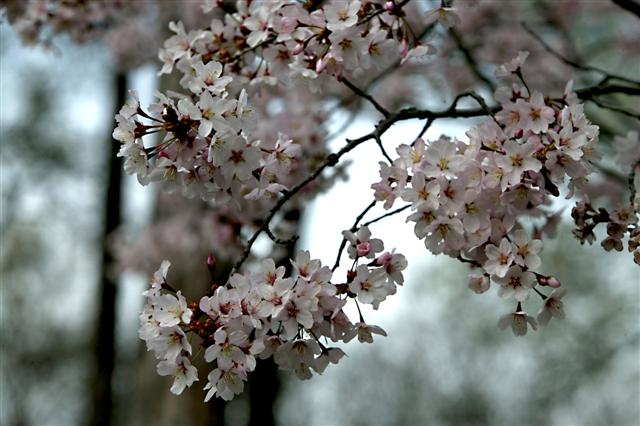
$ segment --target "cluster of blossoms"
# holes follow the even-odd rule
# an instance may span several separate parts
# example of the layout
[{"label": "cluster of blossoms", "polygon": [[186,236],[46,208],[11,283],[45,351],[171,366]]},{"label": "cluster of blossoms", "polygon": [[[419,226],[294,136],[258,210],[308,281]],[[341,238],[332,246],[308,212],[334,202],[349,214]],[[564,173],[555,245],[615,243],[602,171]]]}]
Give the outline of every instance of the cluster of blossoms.
[{"label": "cluster of blossoms", "polygon": [[606,251],[622,251],[624,247],[623,240],[628,233],[628,241],[627,245],[628,251],[633,253],[634,262],[640,265],[640,228],[638,224],[638,218],[640,214],[640,143],[637,131],[629,131],[626,137],[616,136],[613,141],[613,147],[615,151],[615,160],[622,172],[629,176],[628,183],[630,194],[628,203],[611,211],[602,207],[595,209],[588,200],[578,203],[572,210],[572,217],[576,226],[573,232],[580,242],[592,244],[596,239],[594,231],[598,224],[606,224],[607,236],[602,240],[601,245]]},{"label": "cluster of blossoms", "polygon": [[[471,264],[481,272],[471,275],[470,287],[479,294],[487,291],[492,281],[500,286],[498,293],[501,297],[516,299],[517,311],[501,321],[510,321],[516,334],[525,334],[527,322],[535,327],[537,321],[522,311],[521,304],[534,290],[544,299],[544,306],[538,317],[540,322],[547,323],[549,311],[553,316],[562,317],[560,298],[565,293],[557,291],[546,297],[535,286],[559,287],[559,280],[534,271],[541,265],[539,254],[543,242],[526,231],[522,218],[543,217],[552,196],[559,196],[559,187],[568,177],[569,197],[582,188],[590,171],[599,129],[589,122],[569,85],[561,98],[553,99],[515,84],[511,87],[500,87],[495,95],[501,106],[492,118],[467,131],[468,143],[443,136],[428,143],[419,138],[411,145],[402,145],[396,149],[399,157],[390,164],[381,161],[381,181],[372,185],[377,200],[385,202],[384,207],[390,209],[398,198],[410,203],[413,212],[406,220],[415,223],[415,234],[433,254],[443,253]],[[522,52],[518,57],[498,69],[498,75],[519,75],[528,53]]]},{"label": "cluster of blossoms", "polygon": [[[358,75],[370,70],[382,69],[397,60],[425,55],[435,50],[427,44],[422,44],[406,19],[402,4],[391,1],[332,1],[324,3],[309,2],[305,4],[294,0],[280,0],[264,2],[237,1],[234,12],[225,14],[224,19],[213,19],[209,28],[187,32],[180,25],[172,28],[176,34],[167,40],[159,55],[164,64],[162,72],[171,72],[174,66],[183,72],[194,69],[197,62],[203,58],[221,62],[243,83],[290,84],[301,83],[315,91],[319,89],[330,75]],[[442,21],[454,14],[451,9],[439,8],[434,11],[443,13],[426,13],[423,21],[427,24],[438,17]],[[221,2],[211,1],[205,11],[213,10]]]},{"label": "cluster of blossoms", "polygon": [[[350,298],[376,306],[388,295],[395,293],[397,284],[403,284],[402,270],[407,266],[402,254],[382,252],[383,246],[380,240],[370,238],[369,230],[363,227],[356,234],[344,233],[350,242],[349,255],[355,260],[345,283],[331,284],[333,272],[316,259],[311,259],[308,252],[300,251],[292,262],[292,273],[288,275],[285,266],[276,266],[272,259],[264,260],[257,272],[232,275],[225,286],[214,286],[210,295],[202,297],[198,303],[188,303],[180,291],[174,291],[167,282],[168,261],[164,261],[160,269],[155,273],[151,288],[144,293],[147,302],[141,314],[140,336],[159,359],[158,374],[174,376],[171,392],[178,394],[198,380],[197,369],[191,363],[192,345],[187,337],[190,332],[198,336],[207,363],[212,363],[205,388],[208,392],[205,401],[215,395],[228,401],[242,391],[247,375],[256,368],[256,358],[264,359],[271,356],[282,369],[293,370],[299,378],[306,379],[312,377],[312,371],[322,374],[330,362],[336,364],[345,354],[340,348],[327,346],[322,342],[348,342],[357,336],[359,341],[372,343],[374,334],[387,335],[380,327],[366,324],[361,314],[358,322],[352,323],[343,309]],[[367,263],[358,265],[359,261],[365,259]]]},{"label": "cluster of blossoms", "polygon": [[65,33],[70,35],[75,41],[84,42],[98,37],[115,24],[124,21],[133,14],[140,12],[146,5],[140,3],[119,0],[104,2],[80,0],[43,0],[15,1],[2,1],[8,17],[24,41],[28,43],[46,42],[52,33]]},{"label": "cluster of blossoms", "polygon": [[[331,158],[325,144],[322,108],[312,109],[313,99],[297,99],[289,92],[316,93],[339,81],[361,96],[347,79],[386,69],[391,64],[432,53],[436,50],[419,40],[403,9],[406,2],[344,1],[299,3],[293,1],[237,2],[232,11],[219,1],[208,1],[204,11],[223,8],[224,18],[213,18],[208,28],[187,31],[182,23],[170,23],[173,34],[159,51],[163,74],[178,70],[185,93],[157,94],[158,101],[144,111],[135,97],[119,111],[114,137],[121,142],[126,172],[136,175],[142,184],[158,181],[167,189],[202,198],[236,220],[236,237],[247,227],[258,228],[236,266],[242,266],[260,232],[270,234],[269,221],[293,193],[315,194],[332,180],[320,174]],[[540,273],[541,232],[527,232],[531,220],[553,217],[546,208],[567,184],[570,198],[583,192],[596,155],[598,128],[588,121],[570,82],[561,97],[551,98],[529,88],[521,71],[529,53],[522,53],[496,70],[499,78],[518,77],[515,84],[499,87],[494,94],[500,105],[492,110],[481,103],[490,119],[468,130],[466,142],[443,136],[434,141],[419,140],[397,148],[398,159],[380,163],[381,180],[373,185],[375,199],[389,209],[400,199],[413,211],[406,220],[415,223],[415,234],[433,254],[443,253],[475,267],[468,286],[477,293],[485,293],[493,282],[502,298],[516,300],[516,309],[499,319],[501,329],[510,326],[517,336],[564,315],[562,298],[565,294],[558,279]],[[215,395],[228,400],[241,391],[258,358],[272,357],[281,368],[292,370],[303,379],[324,371],[329,363],[337,363],[344,354],[338,347],[326,347],[327,342],[372,341],[372,334],[386,334],[381,328],[367,324],[361,316],[354,325],[342,310],[349,299],[377,307],[403,283],[404,255],[383,251],[382,241],[372,238],[367,226],[342,233],[353,262],[344,282],[331,282],[334,272],[302,251],[292,261],[292,273],[269,257],[255,272],[237,273],[193,304],[166,283],[167,262],[156,274],[142,314],[140,335],[159,360],[158,373],[174,376],[173,393],[180,393],[198,379],[188,333],[196,335],[212,368],[206,379],[207,400]],[[608,221],[609,238],[602,245],[617,249],[624,234],[630,232],[629,250],[636,250],[640,242],[634,209],[607,213],[584,204],[574,210],[581,235],[588,239],[595,224]],[[423,15],[421,25],[427,27],[437,20],[446,29],[460,22],[455,12],[444,3]],[[525,312],[521,305],[535,291],[544,301],[536,319]],[[165,137],[154,146],[142,143],[145,136],[164,131]],[[554,288],[547,296],[538,289],[544,286]],[[299,106],[282,112],[281,106]],[[378,107],[388,120],[390,112]]]},{"label": "cluster of blossoms", "polygon": [[[610,212],[606,209],[601,207],[596,210],[589,202],[579,202],[572,210],[572,216],[577,228],[573,230],[573,234],[578,238],[581,243],[586,242],[590,244],[594,242],[596,238],[594,230],[598,224],[602,223],[606,224],[606,228],[607,236],[602,240],[601,245],[606,251],[616,250],[617,251],[622,251],[624,246],[623,240],[628,233],[628,251],[633,253],[634,262],[640,265],[640,228],[638,225],[638,216],[640,209],[629,206],[622,207]],[[636,187],[640,186],[636,182]]]}]

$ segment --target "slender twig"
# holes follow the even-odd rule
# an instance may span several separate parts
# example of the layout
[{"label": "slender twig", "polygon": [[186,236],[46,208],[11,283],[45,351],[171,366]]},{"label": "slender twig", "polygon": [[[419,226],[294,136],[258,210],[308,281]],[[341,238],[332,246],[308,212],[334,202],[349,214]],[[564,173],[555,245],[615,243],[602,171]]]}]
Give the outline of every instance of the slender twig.
[{"label": "slender twig", "polygon": [[288,201],[303,188],[309,183],[315,180],[328,167],[333,167],[339,162],[340,158],[351,151],[364,142],[378,138],[396,123],[400,121],[413,119],[462,118],[477,117],[487,115],[487,112],[483,109],[470,109],[458,110],[456,107],[457,101],[447,109],[442,111],[421,110],[413,108],[404,109],[392,114],[378,122],[373,132],[367,134],[356,139],[347,139],[347,144],[340,149],[337,153],[330,154],[320,166],[310,175],[301,182],[289,190],[282,192],[282,196],[271,209],[268,214],[259,227],[249,239],[246,247],[241,256],[234,266],[232,273],[238,271],[248,257],[252,247],[260,234],[265,231],[272,219],[282,207]]},{"label": "slender twig", "polygon": [[[479,101],[469,92],[457,96],[448,109],[437,111],[423,109],[409,108],[393,113],[378,122],[373,131],[356,139],[347,139],[347,144],[337,152],[329,155],[321,165],[310,175],[301,182],[287,191],[282,191],[282,196],[272,208],[260,226],[249,239],[246,248],[234,267],[232,272],[237,271],[247,259],[253,245],[261,233],[265,231],[272,219],[282,207],[296,194],[309,183],[315,180],[328,167],[333,167],[339,162],[340,158],[351,151],[364,142],[377,139],[396,123],[402,121],[414,119],[433,120],[444,118],[471,118],[489,115],[499,110],[499,106],[474,109],[457,109],[457,105],[460,99],[466,96],[470,96]],[[599,85],[575,91],[582,99],[590,99],[594,96],[601,94],[622,93],[630,95],[640,95],[640,88],[616,85]]]},{"label": "slender twig", "polygon": [[581,99],[586,100],[591,100],[595,96],[605,95],[610,94],[623,94],[631,96],[640,96],[640,87],[633,87],[621,85],[614,85],[604,84],[600,83],[600,84],[582,89],[576,90],[575,92]]},{"label": "slender twig", "polygon": [[[377,201],[373,200],[356,218],[353,224],[350,229],[351,233],[357,231],[359,223],[362,219],[375,205]],[[339,267],[341,257],[343,252],[346,245],[347,239],[343,237],[339,248],[335,262],[331,270],[334,271]]]},{"label": "slender twig", "polygon": [[610,110],[636,119],[640,121],[640,114],[625,109],[617,106],[610,105],[595,98],[589,100],[597,105],[601,108]]},{"label": "slender twig", "polygon": [[640,82],[634,80],[629,78],[611,73],[598,67],[582,64],[567,58],[559,52],[554,49],[540,36],[524,22],[521,22],[522,27],[543,46],[545,50],[558,59],[568,65],[581,70],[586,71],[598,72],[611,78],[626,82],[631,84],[640,85]]},{"label": "slender twig", "polygon": [[299,236],[295,235],[289,239],[283,239],[276,237],[268,226],[264,229],[265,234],[275,243],[281,245],[287,245],[295,243],[299,238]]},{"label": "slender twig", "polygon": [[455,42],[458,48],[462,53],[469,68],[473,74],[489,88],[491,92],[495,91],[496,87],[494,83],[490,78],[486,76],[480,71],[479,66],[472,53],[470,49],[465,43],[462,37],[454,28],[449,29],[449,33]]},{"label": "slender twig", "polygon": [[[359,20],[357,24],[355,25],[361,25],[369,21],[380,14],[386,11],[387,10],[381,7],[368,15]],[[412,0],[404,0],[394,5],[395,10],[396,9],[400,9]]]},{"label": "slender twig", "polygon": [[343,76],[339,80],[343,82],[347,87],[357,95],[362,98],[367,100],[374,106],[376,110],[383,114],[383,116],[387,117],[391,114],[383,107],[371,96],[364,91],[360,89]]},{"label": "slender twig", "polygon": [[426,121],[424,126],[423,127],[420,132],[414,140],[414,142],[412,142],[412,147],[415,143],[415,142],[423,136],[431,126],[435,120],[430,118]]},{"label": "slender twig", "polygon": [[628,181],[628,185],[630,192],[630,202],[631,206],[634,206],[634,203],[636,195],[635,179],[637,171],[640,167],[640,160],[638,160],[632,167],[631,173],[629,174]]},{"label": "slender twig", "polygon": [[364,223],[363,226],[368,226],[372,224],[380,221],[386,218],[397,214],[411,207],[411,203],[402,207],[396,209],[390,212],[384,214],[376,218]]},{"label": "slender twig", "polygon": [[393,161],[386,151],[382,143],[382,141],[380,137],[379,136],[375,136],[375,139],[376,143],[381,151],[382,154],[389,163],[393,163]]}]

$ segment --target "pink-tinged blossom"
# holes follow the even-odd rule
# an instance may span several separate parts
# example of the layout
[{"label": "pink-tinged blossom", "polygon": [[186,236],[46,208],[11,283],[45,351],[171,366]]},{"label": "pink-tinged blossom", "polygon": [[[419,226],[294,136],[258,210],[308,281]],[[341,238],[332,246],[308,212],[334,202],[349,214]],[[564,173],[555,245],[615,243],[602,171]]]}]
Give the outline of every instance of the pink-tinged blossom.
[{"label": "pink-tinged blossom", "polygon": [[274,318],[280,321],[284,328],[284,336],[288,339],[293,338],[297,333],[300,326],[309,329],[313,327],[313,316],[311,311],[313,308],[313,300],[307,297],[291,297],[282,305],[274,309]]},{"label": "pink-tinged blossom", "polygon": [[159,328],[157,335],[148,338],[146,342],[148,350],[153,350],[157,359],[175,360],[181,353],[185,352],[191,354],[192,349],[185,334],[182,329],[176,326],[171,327],[163,327]]},{"label": "pink-tinged blossom", "polygon": [[387,32],[382,30],[378,31],[372,31],[367,37],[368,44],[365,50],[361,51],[362,55],[360,61],[363,68],[368,69],[380,70],[385,68],[395,62],[399,57],[398,43],[393,39],[387,37]]},{"label": "pink-tinged blossom", "polygon": [[355,259],[362,257],[373,259],[377,253],[383,250],[384,246],[381,240],[376,238],[371,239],[371,232],[367,226],[361,226],[355,234],[350,231],[343,231],[342,233],[344,237],[349,243],[347,250],[350,258]]},{"label": "pink-tinged blossom", "polygon": [[529,324],[535,331],[537,328],[537,323],[535,319],[523,311],[517,311],[519,312],[510,313],[503,316],[499,319],[498,325],[500,329],[505,329],[510,326],[514,335],[518,336],[522,336],[526,335],[528,326]]},{"label": "pink-tinged blossom", "polygon": [[428,234],[431,228],[429,228],[439,214],[436,210],[431,208],[428,204],[424,203],[419,203],[417,207],[417,211],[407,217],[406,222],[412,221],[415,222],[414,231],[417,238],[421,239],[425,238]]},{"label": "pink-tinged blossom", "polygon": [[412,177],[411,184],[411,188],[408,188],[403,191],[401,196],[404,201],[410,202],[415,204],[420,203],[425,203],[427,208],[433,209],[437,209],[439,206],[438,196],[441,189],[437,180],[427,180],[425,176],[422,172],[417,172]]},{"label": "pink-tinged blossom", "polygon": [[481,294],[487,291],[490,287],[490,280],[488,276],[484,274],[472,274],[469,278],[468,288],[472,290],[475,294]]},{"label": "pink-tinged blossom", "polygon": [[512,245],[507,238],[503,238],[500,243],[499,247],[492,244],[490,244],[485,247],[485,252],[487,259],[483,266],[485,270],[488,273],[496,277],[502,278],[506,275],[514,259],[514,254],[512,249]]},{"label": "pink-tinged blossom", "polygon": [[504,177],[501,181],[501,187],[503,191],[509,186],[518,184],[521,180],[522,173],[526,171],[533,171],[537,172],[541,169],[542,165],[533,155],[538,149],[537,142],[531,141],[521,144],[513,140],[508,140],[504,145],[504,155],[496,154],[494,158],[496,163],[502,170]]},{"label": "pink-tinged blossom", "polygon": [[338,364],[339,360],[347,354],[339,348],[325,348],[317,358],[315,358],[313,363],[311,366],[318,374],[322,374],[326,369],[329,363],[334,364]]},{"label": "pink-tinged blossom", "polygon": [[174,380],[170,389],[173,394],[179,395],[183,392],[185,388],[190,387],[194,382],[198,380],[196,367],[192,366],[188,358],[183,356],[181,356],[174,360],[165,360],[160,362],[157,366],[157,371],[160,376],[173,376]]},{"label": "pink-tinged blossom", "polygon": [[338,31],[346,29],[356,24],[358,18],[357,14],[360,9],[361,4],[359,0],[354,0],[350,1],[339,1],[331,3],[324,8],[324,13],[327,20],[327,28],[332,31]]},{"label": "pink-tinged blossom", "polygon": [[399,253],[395,253],[395,249],[391,252],[386,252],[375,259],[374,264],[377,266],[381,266],[383,271],[390,280],[395,283],[401,285],[404,283],[404,278],[402,272],[408,265],[407,261],[405,256]]},{"label": "pink-tinged blossom", "polygon": [[293,267],[297,274],[299,278],[306,281],[310,281],[314,273],[319,270],[321,264],[320,260],[310,258],[310,253],[307,251],[299,251],[296,257],[295,261],[291,262]]},{"label": "pink-tinged blossom", "polygon": [[461,20],[457,13],[456,8],[446,7],[440,6],[442,7],[435,8],[425,13],[424,18],[424,24],[427,25],[434,23],[436,21],[445,28],[448,29],[461,23]]},{"label": "pink-tinged blossom", "polygon": [[442,137],[428,145],[424,157],[426,163],[424,167],[424,173],[426,177],[437,177],[444,176],[448,178],[453,178],[460,169],[462,158],[458,155],[455,143],[451,140],[447,138]]},{"label": "pink-tinged blossom", "polygon": [[545,103],[543,95],[539,92],[534,92],[528,102],[522,99],[518,99],[515,105],[519,108],[520,118],[519,126],[524,131],[530,131],[534,133],[538,133],[545,132],[549,129],[549,125],[555,120],[555,114],[552,108],[548,107]]},{"label": "pink-tinged blossom", "polygon": [[244,383],[247,379],[247,373],[244,369],[235,367],[225,370],[220,368],[216,368],[210,372],[207,378],[208,382],[203,390],[208,390],[208,391],[205,397],[205,402],[209,401],[214,395],[219,397],[227,401],[231,400],[236,395],[241,393],[244,387]]},{"label": "pink-tinged blossom", "polygon": [[464,244],[464,239],[463,235],[464,231],[461,221],[456,218],[443,216],[445,217],[437,217],[425,230],[428,234],[425,238],[425,247],[435,254],[442,253],[451,253],[461,249]]},{"label": "pink-tinged blossom", "polygon": [[529,295],[529,290],[536,285],[536,279],[534,274],[528,271],[524,271],[520,266],[515,265],[510,267],[508,271],[504,277],[497,277],[493,280],[500,285],[498,293],[499,296],[506,299],[512,297],[521,302],[527,299]]},{"label": "pink-tinged blossom", "polygon": [[230,369],[234,364],[243,365],[246,361],[246,356],[244,352],[240,347],[247,342],[248,337],[244,332],[237,330],[228,332],[224,328],[220,328],[215,332],[214,337],[215,343],[206,349],[204,357],[207,362],[217,361],[218,367],[224,370]]},{"label": "pink-tinged blossom", "polygon": [[273,284],[267,283],[258,284],[257,288],[257,292],[262,299],[259,305],[261,314],[265,317],[271,316],[278,312],[283,304],[287,301],[290,296],[294,284],[294,280],[290,278],[276,278],[273,282]]},{"label": "pink-tinged blossom", "polygon": [[207,314],[211,318],[214,320],[220,318],[224,320],[228,320],[239,317],[242,313],[239,294],[234,288],[230,290],[224,287],[218,287],[213,296],[209,297],[205,296],[200,299],[199,306],[200,310]]},{"label": "pink-tinged blossom", "polygon": [[566,289],[556,288],[552,292],[544,301],[543,306],[539,312],[537,318],[539,324],[546,326],[552,317],[559,319],[565,319],[565,313],[563,309],[563,303],[561,299],[565,296],[567,291]]},{"label": "pink-tinged blossom", "polygon": [[168,294],[166,294],[157,297],[154,301],[157,311],[156,317],[162,327],[171,327],[180,324],[180,323],[189,324],[193,312],[187,307],[186,299],[182,295],[179,290],[175,296]]},{"label": "pink-tinged blossom", "polygon": [[514,73],[519,72],[524,63],[529,55],[529,51],[519,51],[517,56],[506,63],[497,68],[495,73],[497,77],[507,77]]},{"label": "pink-tinged blossom", "polygon": [[387,336],[387,333],[381,327],[374,325],[370,325],[363,322],[359,322],[355,324],[355,328],[353,333],[349,335],[350,336],[344,340],[349,341],[357,335],[359,342],[364,343],[373,343],[373,335],[375,334],[383,336]]},{"label": "pink-tinged blossom", "polygon": [[[279,346],[274,355],[274,360],[280,367],[294,370],[302,364],[310,367],[314,362],[315,355],[316,355],[321,353],[321,349],[316,340],[314,339],[296,339]],[[304,379],[309,377],[300,377]],[[302,368],[299,372],[303,372]]]},{"label": "pink-tinged blossom", "polygon": [[381,301],[385,299],[387,294],[384,277],[379,270],[372,271],[365,265],[359,265],[356,270],[356,275],[352,282],[349,285],[349,290],[353,293],[357,295],[357,300],[362,303],[373,304],[377,301]]},{"label": "pink-tinged blossom", "polygon": [[519,265],[531,269],[536,269],[542,264],[538,253],[542,250],[543,244],[541,240],[534,239],[530,239],[524,230],[517,230],[512,235],[511,240],[513,244],[514,262]]}]

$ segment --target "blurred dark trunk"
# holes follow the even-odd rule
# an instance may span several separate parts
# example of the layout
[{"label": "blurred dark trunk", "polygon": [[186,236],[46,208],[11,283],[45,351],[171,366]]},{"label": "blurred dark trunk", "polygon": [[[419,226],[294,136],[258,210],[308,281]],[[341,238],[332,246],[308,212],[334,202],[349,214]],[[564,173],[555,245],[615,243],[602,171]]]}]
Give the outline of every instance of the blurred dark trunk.
[{"label": "blurred dark trunk", "polygon": [[[121,202],[122,196],[121,183],[122,159],[116,156],[121,145],[114,141],[109,133],[107,143],[109,147],[105,165],[106,174],[104,179],[107,183],[104,201],[104,226],[101,240],[102,262],[100,270],[100,286],[98,304],[98,314],[96,332],[94,339],[96,361],[93,381],[92,396],[92,409],[89,420],[90,425],[111,425],[113,403],[112,386],[112,378],[114,369],[115,349],[115,310],[117,291],[117,284],[109,269],[114,260],[108,249],[107,242],[110,234],[120,225],[121,217]],[[113,91],[116,111],[126,102],[127,76],[123,73],[117,73],[114,80]]]},{"label": "blurred dark trunk", "polygon": [[[251,377],[249,387],[249,401],[250,405],[249,426],[275,426],[274,408],[281,385],[278,374],[278,368],[272,358],[267,359],[258,361],[256,368]],[[286,246],[282,257],[277,264],[277,266],[284,266],[288,275],[292,272],[292,266],[290,260],[295,257],[296,243],[292,242]],[[301,212],[297,209],[293,209],[286,212],[284,219],[288,222],[294,225],[296,235],[300,235],[300,220]]]},{"label": "blurred dark trunk", "polygon": [[275,426],[275,419],[273,410],[280,387],[280,382],[278,376],[278,368],[272,358],[264,360],[259,360],[250,380],[249,391],[250,410],[249,421],[249,426]]}]

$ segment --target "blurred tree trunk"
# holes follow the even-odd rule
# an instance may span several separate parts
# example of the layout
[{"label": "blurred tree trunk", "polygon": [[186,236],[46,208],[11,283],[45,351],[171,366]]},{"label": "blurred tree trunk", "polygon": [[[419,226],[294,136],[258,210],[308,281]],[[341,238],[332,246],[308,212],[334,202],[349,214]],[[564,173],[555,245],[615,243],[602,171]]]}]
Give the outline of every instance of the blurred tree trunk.
[{"label": "blurred tree trunk", "polygon": [[[249,426],[275,426],[274,406],[281,386],[278,374],[278,368],[272,358],[258,361],[257,366],[250,379],[249,386],[249,402],[250,406],[249,421]],[[284,247],[284,254],[276,266],[284,266],[288,276],[292,271],[292,267],[290,259],[294,259],[297,242],[293,241]],[[294,229],[295,235],[299,235],[301,230],[300,224],[301,212],[297,209],[291,209],[285,215],[284,219],[291,224]]]},{"label": "blurred tree trunk", "polygon": [[[109,154],[105,162],[105,180],[107,184],[104,199],[104,225],[101,239],[102,263],[100,269],[101,282],[99,292],[97,326],[94,338],[95,356],[96,361],[94,375],[92,393],[92,409],[89,420],[91,425],[111,425],[113,402],[112,387],[112,378],[114,369],[115,351],[115,314],[117,290],[116,280],[109,270],[114,259],[107,247],[107,242],[110,234],[120,225],[121,217],[122,181],[121,177],[122,167],[122,159],[116,156],[121,145],[113,141],[110,133],[107,141]],[[113,90],[116,111],[125,103],[127,84],[127,75],[119,72],[115,76]]]}]

